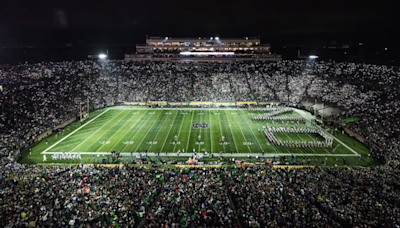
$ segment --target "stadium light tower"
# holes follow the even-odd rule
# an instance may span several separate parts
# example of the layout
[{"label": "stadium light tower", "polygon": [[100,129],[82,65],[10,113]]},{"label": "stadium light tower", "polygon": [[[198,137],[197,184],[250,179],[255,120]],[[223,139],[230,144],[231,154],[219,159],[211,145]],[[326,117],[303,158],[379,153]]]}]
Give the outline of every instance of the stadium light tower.
[{"label": "stadium light tower", "polygon": [[99,56],[97,56],[101,59],[103,59],[107,58],[107,55],[105,54],[99,54]]},{"label": "stadium light tower", "polygon": [[315,59],[320,58],[318,56],[314,55],[310,55],[309,58],[311,59]]}]

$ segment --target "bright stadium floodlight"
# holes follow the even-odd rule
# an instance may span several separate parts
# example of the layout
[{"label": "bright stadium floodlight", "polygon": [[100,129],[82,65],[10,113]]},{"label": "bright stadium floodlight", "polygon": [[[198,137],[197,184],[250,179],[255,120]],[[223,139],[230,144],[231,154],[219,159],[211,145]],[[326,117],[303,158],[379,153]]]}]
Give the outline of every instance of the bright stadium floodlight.
[{"label": "bright stadium floodlight", "polygon": [[219,40],[219,37],[215,37],[216,40]]},{"label": "bright stadium floodlight", "polygon": [[107,55],[105,54],[99,54],[99,56],[97,56],[101,59],[103,59],[107,58]]},{"label": "bright stadium floodlight", "polygon": [[214,37],[210,37],[211,41],[213,38]]},{"label": "bright stadium floodlight", "polygon": [[233,55],[236,53],[232,52],[192,52],[186,51],[184,52],[180,52],[181,55]]},{"label": "bright stadium floodlight", "polygon": [[168,40],[168,37],[165,37],[166,40]]},{"label": "bright stadium floodlight", "polygon": [[319,57],[315,55],[310,55],[309,58],[312,59],[317,59]]}]

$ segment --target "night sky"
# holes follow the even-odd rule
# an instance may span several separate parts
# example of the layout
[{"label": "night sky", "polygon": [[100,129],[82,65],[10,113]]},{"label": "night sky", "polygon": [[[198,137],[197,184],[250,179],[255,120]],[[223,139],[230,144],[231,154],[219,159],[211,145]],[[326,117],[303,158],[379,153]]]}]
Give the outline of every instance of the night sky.
[{"label": "night sky", "polygon": [[2,0],[0,10],[0,47],[34,45],[43,47],[110,46],[130,47],[137,43],[145,43],[145,35],[154,36],[180,36],[184,37],[211,36],[228,37],[261,36],[262,43],[268,43],[272,45],[326,45],[338,43],[355,44],[362,42],[366,44],[398,45],[400,18],[400,1],[366,1],[355,0],[313,1],[266,1],[247,0],[243,1],[185,1],[179,0],[169,1],[165,0],[127,1],[99,0],[95,1],[75,0],[46,0],[42,1],[22,0]]}]

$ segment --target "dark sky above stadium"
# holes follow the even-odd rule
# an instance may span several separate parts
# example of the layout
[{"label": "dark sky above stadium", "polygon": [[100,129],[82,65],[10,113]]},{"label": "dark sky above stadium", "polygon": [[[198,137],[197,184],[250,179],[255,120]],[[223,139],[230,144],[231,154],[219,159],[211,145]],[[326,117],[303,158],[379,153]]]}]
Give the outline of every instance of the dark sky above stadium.
[{"label": "dark sky above stadium", "polygon": [[132,45],[136,43],[144,43],[146,35],[159,36],[208,36],[231,37],[256,36],[260,35],[263,43],[280,44],[316,43],[326,44],[332,41],[336,41],[344,43],[365,42],[396,43],[398,39],[400,20],[400,1],[384,0],[373,1],[367,0],[336,0],[332,1],[282,0],[271,1],[261,0],[225,1],[221,0],[209,1],[156,0],[136,1],[101,0],[92,1],[82,0],[42,0],[37,1],[27,0],[2,0],[0,10],[0,46],[9,45],[72,45],[79,44],[84,45],[103,44]]}]

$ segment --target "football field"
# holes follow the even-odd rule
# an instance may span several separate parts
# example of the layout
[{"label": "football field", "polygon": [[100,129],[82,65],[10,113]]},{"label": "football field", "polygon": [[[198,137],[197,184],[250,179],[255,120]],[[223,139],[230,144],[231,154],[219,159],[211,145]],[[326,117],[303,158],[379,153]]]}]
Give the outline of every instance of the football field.
[{"label": "football field", "polygon": [[[198,153],[209,153],[240,157],[250,153],[260,155],[263,151],[266,157],[295,155],[300,156],[317,156],[321,157],[330,156],[357,157],[359,153],[365,153],[365,148],[355,148],[351,145],[353,141],[346,140],[341,134],[335,134],[332,148],[288,148],[271,144],[261,130],[266,125],[278,127],[284,124],[279,121],[252,121],[249,115],[257,115],[257,113],[251,113],[244,109],[215,109],[207,109],[189,108],[173,109],[122,107],[113,107],[101,111],[70,132],[66,131],[65,135],[58,139],[54,139],[50,144],[33,147],[35,154],[51,154],[67,152],[81,153],[82,155],[107,154],[116,151],[125,155],[147,151],[152,154],[157,151],[164,155],[175,156],[179,150],[181,156],[190,156],[194,150]],[[316,134],[294,133],[275,133],[276,137],[283,141],[323,141],[323,138]],[[307,119],[306,123],[285,123],[287,127],[300,127],[317,128]],[[307,113],[299,109],[292,113],[279,115],[281,116],[306,117]],[[224,137],[224,142],[220,141]]]}]

